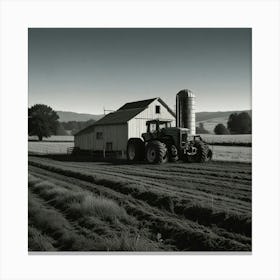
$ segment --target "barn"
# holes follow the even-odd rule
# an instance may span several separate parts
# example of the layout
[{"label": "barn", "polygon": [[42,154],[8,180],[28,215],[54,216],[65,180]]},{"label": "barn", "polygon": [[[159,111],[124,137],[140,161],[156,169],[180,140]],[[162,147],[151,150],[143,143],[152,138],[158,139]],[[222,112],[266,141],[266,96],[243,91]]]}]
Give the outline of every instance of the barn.
[{"label": "barn", "polygon": [[113,154],[123,158],[126,156],[127,141],[131,138],[140,138],[142,133],[146,132],[146,121],[156,119],[162,119],[171,121],[171,126],[175,126],[176,118],[175,114],[160,97],[150,99],[127,103],[116,111],[108,114],[90,126],[80,131],[74,136],[75,148],[86,151],[99,152],[104,155]]}]

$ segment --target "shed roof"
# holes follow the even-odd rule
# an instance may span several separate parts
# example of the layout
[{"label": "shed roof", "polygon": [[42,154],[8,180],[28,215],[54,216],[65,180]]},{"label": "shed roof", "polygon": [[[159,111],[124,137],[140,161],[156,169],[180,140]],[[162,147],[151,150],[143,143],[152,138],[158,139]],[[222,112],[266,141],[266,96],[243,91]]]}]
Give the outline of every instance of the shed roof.
[{"label": "shed roof", "polygon": [[100,125],[106,125],[123,124],[125,123],[147,108],[153,101],[158,100],[175,118],[175,114],[168,106],[168,105],[159,98],[151,98],[153,99],[148,99],[134,102],[130,102],[125,104],[116,111],[108,114],[104,116],[104,117],[93,124],[81,130],[77,133],[74,136],[79,135],[87,133],[93,130],[94,127]]}]

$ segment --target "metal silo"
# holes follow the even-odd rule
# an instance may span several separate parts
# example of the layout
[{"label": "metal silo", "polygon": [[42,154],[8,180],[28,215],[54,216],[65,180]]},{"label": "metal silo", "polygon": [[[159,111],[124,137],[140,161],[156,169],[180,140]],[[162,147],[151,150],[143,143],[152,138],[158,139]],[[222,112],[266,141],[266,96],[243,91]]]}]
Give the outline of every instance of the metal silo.
[{"label": "metal silo", "polygon": [[189,90],[185,89],[176,94],[176,126],[179,127],[186,128],[190,129],[190,135],[194,135],[196,130],[195,121],[195,100],[194,102],[195,97],[193,93]]}]

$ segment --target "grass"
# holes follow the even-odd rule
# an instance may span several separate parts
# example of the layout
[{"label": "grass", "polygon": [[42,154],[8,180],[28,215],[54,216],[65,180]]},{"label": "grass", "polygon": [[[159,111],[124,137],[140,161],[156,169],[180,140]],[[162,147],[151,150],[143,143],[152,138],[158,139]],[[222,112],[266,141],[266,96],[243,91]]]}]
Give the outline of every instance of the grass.
[{"label": "grass", "polygon": [[47,181],[43,181],[39,182],[31,178],[30,183],[34,191],[44,198],[48,200],[55,206],[66,212],[66,214],[72,218],[75,218],[89,216],[95,216],[102,220],[110,221],[114,221],[117,219],[128,223],[133,221],[129,217],[124,209],[119,206],[115,201],[102,197],[98,197],[94,196],[90,193],[85,192],[75,192],[53,184]]},{"label": "grass", "polygon": [[114,201],[104,198],[90,196],[86,196],[81,202],[72,202],[69,206],[69,210],[77,215],[83,216],[86,215],[92,215],[100,217],[100,219],[104,220],[113,221],[117,219],[124,221],[128,221],[129,219],[125,209],[122,208]]},{"label": "grass", "polygon": [[205,141],[210,144],[215,145],[223,145],[240,146],[244,146],[248,147],[251,146],[252,142],[252,135],[250,134],[245,134],[237,135],[239,134],[225,135],[205,134],[201,134],[201,136],[203,139]]},{"label": "grass", "polygon": [[67,153],[67,149],[74,146],[73,142],[42,142],[30,141],[32,142],[28,142],[28,149],[29,153],[40,154],[65,154]]},{"label": "grass", "polygon": [[[124,208],[121,208],[116,202],[106,198],[100,197],[95,197],[85,192],[75,192],[53,184],[47,181],[41,181],[35,177],[29,174],[29,188],[31,192],[29,195],[29,248],[33,251],[52,251],[56,250],[71,251],[89,251],[93,250],[110,251],[120,251],[124,250],[135,251],[146,251],[161,250],[156,241],[152,242],[144,236],[142,237],[138,232],[129,233],[124,225],[135,224],[134,219],[127,214]],[[51,206],[47,207],[39,203],[43,199]],[[87,226],[91,233],[85,236]],[[73,228],[73,220],[77,227]],[[96,229],[99,234],[94,234]],[[39,198],[33,197],[38,194]],[[79,226],[83,228],[78,231]],[[41,234],[39,231],[36,227],[40,228]],[[118,230],[114,233],[114,228]],[[53,247],[56,243],[57,248]],[[103,222],[109,222],[105,225]],[[102,237],[99,236],[102,232]]]},{"label": "grass", "polygon": [[[127,232],[117,233],[111,232],[105,236],[92,235],[89,237],[79,233],[63,215],[53,209],[49,209],[42,207],[33,201],[29,205],[29,221],[31,225],[29,228],[29,251],[57,251],[55,250],[63,251],[121,251],[125,250],[130,251],[148,251],[161,250],[161,249],[156,242],[152,242],[144,237],[142,237],[138,234],[133,236]],[[42,233],[38,233],[38,229],[34,229],[35,226],[39,228]]]},{"label": "grass", "polygon": [[159,251],[161,250],[160,246],[158,246],[157,242],[148,240],[147,238],[143,237],[139,234],[137,234],[133,236],[128,232],[125,231],[119,235],[112,238],[101,238],[97,245],[97,249],[101,251],[136,251],[141,252],[145,251],[148,252],[155,251]]},{"label": "grass", "polygon": [[252,160],[252,151],[251,147],[233,146],[222,146],[224,145],[214,146],[210,145],[211,150],[212,148],[213,154],[213,160],[227,161],[242,162],[251,162]]},{"label": "grass", "polygon": [[[43,137],[43,142],[74,142],[74,136],[70,135],[53,135],[49,137]],[[29,136],[28,139],[30,141],[38,141],[38,137],[36,136]]]},{"label": "grass", "polygon": [[219,227],[226,229],[231,232],[241,233],[247,236],[251,236],[251,217],[246,215],[240,215],[232,213],[227,213],[223,211],[218,211],[214,209],[208,208],[198,203],[194,204],[191,203],[176,207],[175,211],[182,214],[189,219],[198,221],[201,224],[208,226],[214,224]]},{"label": "grass", "polygon": [[[53,160],[38,158],[30,158],[30,169],[35,176],[29,178],[29,187],[33,195],[37,196],[44,201],[43,209],[49,207],[59,213],[59,223],[62,224],[61,215],[71,226],[75,225],[75,229],[70,229],[64,224],[64,229],[71,233],[72,239],[84,240],[85,247],[74,243],[65,248],[84,250],[86,246],[88,250],[161,250],[232,251],[250,251],[251,241],[250,170],[246,164],[226,164],[212,163],[205,165],[193,164],[189,165],[171,164],[153,167],[144,165],[111,165],[107,163],[90,163],[58,162]],[[51,234],[37,221],[34,226],[40,229],[43,234]],[[58,240],[56,244],[63,242],[63,238]],[[41,178],[48,178],[49,182]],[[61,249],[57,244],[55,248]],[[162,238],[157,238],[159,233]],[[72,236],[74,231],[77,235]]]},{"label": "grass", "polygon": [[32,251],[56,251],[55,247],[53,245],[55,242],[51,237],[41,233],[38,229],[33,226],[29,226],[28,231],[28,247],[31,248]]},{"label": "grass", "polygon": [[[57,211],[43,207],[37,200],[29,199],[28,211],[29,217],[29,224],[37,228],[46,236],[55,240],[54,244],[57,250],[67,251],[73,248],[78,250],[82,250],[84,246],[80,246],[74,242],[80,241],[84,239],[74,232],[73,231],[71,225],[67,219]],[[32,246],[32,243],[29,243],[29,250],[34,250]],[[90,247],[90,244],[86,244],[86,247]],[[29,227],[29,235],[30,233],[30,225]]]},{"label": "grass", "polygon": [[[147,189],[134,183],[128,183],[121,179],[115,179],[113,180],[100,178],[98,175],[88,175],[87,173],[75,172],[71,170],[67,170],[56,167],[44,166],[47,169],[67,176],[81,179],[86,181],[105,186],[123,193],[123,194],[130,195],[136,199],[144,201],[151,205],[170,212],[182,215],[191,220],[200,222],[201,224],[208,225],[211,223],[218,223],[219,226],[227,228],[239,233],[243,233],[247,235],[251,235],[251,222],[249,218],[237,215],[238,214],[227,212],[222,212],[209,205],[204,205],[197,203],[194,205],[192,200],[185,200],[174,196],[167,195],[164,190],[160,191],[153,189]],[[115,205],[113,201],[107,201],[103,199],[103,202],[97,200],[91,197],[87,197],[86,200],[75,202],[74,200],[73,202],[70,209],[73,209],[72,214],[84,215],[93,211],[97,211],[101,214],[106,215],[108,219],[111,215],[110,213],[122,213],[125,218],[124,212],[120,211],[120,208]],[[238,222],[239,220],[238,226],[234,226],[230,221]],[[73,200],[76,197],[71,197],[67,199]],[[50,189],[44,192],[49,193]],[[64,200],[68,198],[63,196]],[[107,206],[107,209],[103,207],[101,206]],[[42,163],[38,165],[42,167]]]}]

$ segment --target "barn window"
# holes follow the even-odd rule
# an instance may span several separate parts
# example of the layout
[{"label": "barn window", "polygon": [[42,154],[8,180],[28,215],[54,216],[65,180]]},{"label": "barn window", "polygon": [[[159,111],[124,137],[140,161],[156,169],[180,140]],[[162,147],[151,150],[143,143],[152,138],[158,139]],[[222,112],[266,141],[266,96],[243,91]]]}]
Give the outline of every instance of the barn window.
[{"label": "barn window", "polygon": [[101,132],[97,132],[96,135],[96,139],[100,140],[103,139],[103,133]]},{"label": "barn window", "polygon": [[106,142],[106,151],[112,151],[113,150],[112,143],[113,142]]},{"label": "barn window", "polygon": [[155,107],[156,114],[160,114],[160,107],[161,106],[157,105]]}]

